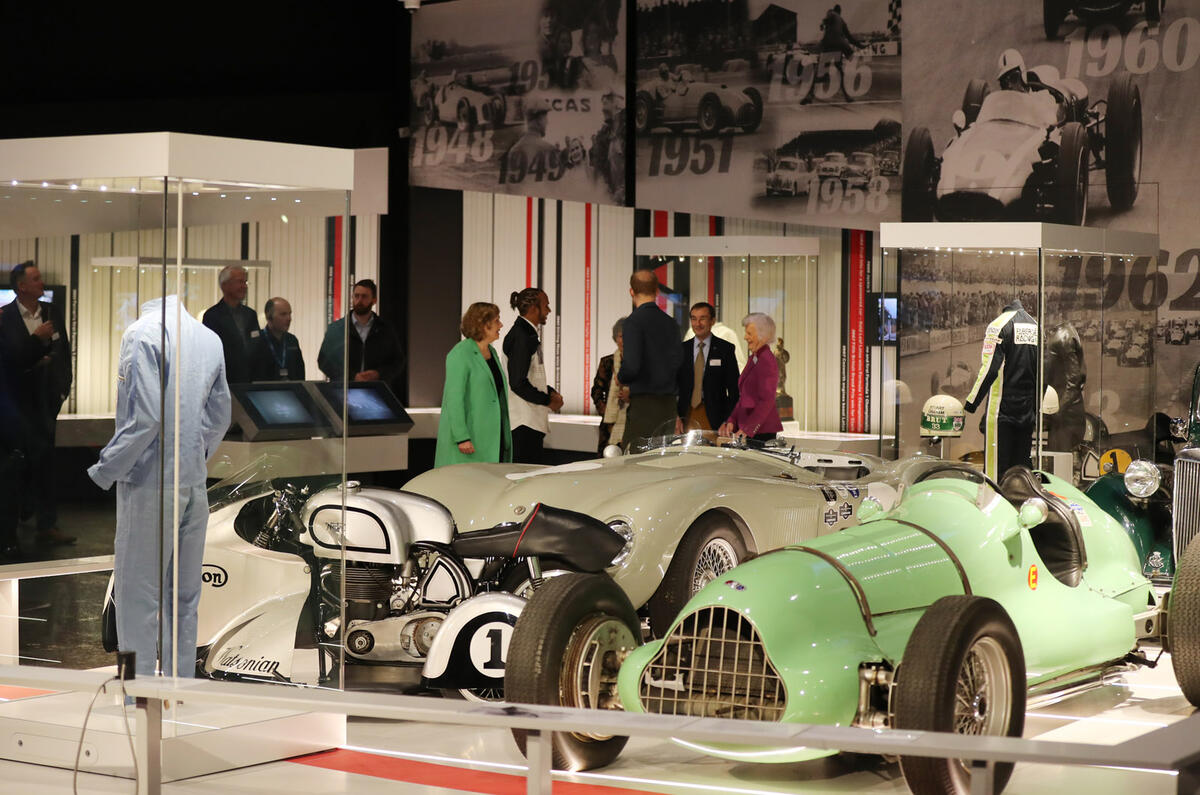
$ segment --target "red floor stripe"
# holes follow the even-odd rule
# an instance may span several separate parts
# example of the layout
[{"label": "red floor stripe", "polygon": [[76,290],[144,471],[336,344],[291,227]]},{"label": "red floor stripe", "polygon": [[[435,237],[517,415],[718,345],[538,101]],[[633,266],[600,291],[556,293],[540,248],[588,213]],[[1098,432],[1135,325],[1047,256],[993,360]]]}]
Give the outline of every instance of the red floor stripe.
[{"label": "red floor stripe", "polygon": [[56,691],[13,686],[0,686],[0,699],[5,700],[15,700],[33,697],[55,693]]},{"label": "red floor stripe", "polygon": [[[526,780],[524,776],[483,771],[438,764],[401,759],[395,757],[341,749],[295,758],[289,761],[321,768],[428,786],[494,795],[523,795],[526,791]],[[555,781],[553,787],[554,795],[654,795],[646,791],[582,783]]]}]

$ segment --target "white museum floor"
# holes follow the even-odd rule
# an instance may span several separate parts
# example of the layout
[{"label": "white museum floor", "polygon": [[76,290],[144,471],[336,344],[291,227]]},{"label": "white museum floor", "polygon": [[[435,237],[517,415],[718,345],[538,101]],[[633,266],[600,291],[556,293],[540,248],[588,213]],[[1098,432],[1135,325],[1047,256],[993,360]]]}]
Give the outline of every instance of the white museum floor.
[{"label": "white museum floor", "polygon": [[[469,730],[463,727],[350,719],[347,745],[339,750],[165,784],[161,790],[171,795],[217,792],[242,795],[285,792],[334,794],[347,793],[524,793],[523,761],[506,730]],[[666,742],[633,738],[615,765],[589,774],[556,774],[554,792],[563,795],[627,795],[631,792],[670,793],[907,793],[898,766],[868,757],[838,756],[810,762],[778,765],[732,763],[707,757]],[[1185,718],[1193,711],[1176,688],[1168,656],[1158,667],[1127,674],[1097,688],[1029,711],[1025,736],[1051,740],[1117,743]],[[1006,792],[1028,794],[1087,791],[1089,795],[1175,793],[1175,776],[1158,772],[1019,764]],[[0,761],[0,792],[64,795],[72,792],[72,772],[43,766]],[[135,787],[131,780],[81,773],[78,786],[79,793],[131,793]]]}]

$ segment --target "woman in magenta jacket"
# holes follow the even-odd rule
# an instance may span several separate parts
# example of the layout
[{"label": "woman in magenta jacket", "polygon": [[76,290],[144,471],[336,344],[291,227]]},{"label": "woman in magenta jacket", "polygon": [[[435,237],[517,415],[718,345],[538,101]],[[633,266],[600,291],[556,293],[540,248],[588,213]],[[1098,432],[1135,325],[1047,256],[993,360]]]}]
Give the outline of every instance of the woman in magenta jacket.
[{"label": "woman in magenta jacket", "polygon": [[739,399],[729,419],[721,426],[719,433],[724,436],[737,435],[764,441],[773,440],[782,427],[776,406],[776,397],[779,375],[778,364],[769,344],[775,337],[775,324],[771,317],[763,313],[751,313],[742,320],[748,345],[749,359],[739,378]]}]

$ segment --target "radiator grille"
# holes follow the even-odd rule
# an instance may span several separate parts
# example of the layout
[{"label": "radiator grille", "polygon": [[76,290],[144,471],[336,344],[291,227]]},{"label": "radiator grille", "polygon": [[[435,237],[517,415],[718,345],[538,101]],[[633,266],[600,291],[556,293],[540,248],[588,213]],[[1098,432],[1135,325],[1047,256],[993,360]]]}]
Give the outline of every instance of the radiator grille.
[{"label": "radiator grille", "polygon": [[1174,468],[1173,509],[1173,544],[1174,562],[1177,567],[1187,546],[1196,535],[1200,534],[1200,462],[1177,457]]},{"label": "radiator grille", "polygon": [[738,612],[724,607],[707,607],[690,614],[676,627],[643,673],[640,691],[643,708],[650,713],[699,717],[721,717],[768,721],[780,720],[786,707],[786,692],[782,681],[767,656],[761,640],[753,625]]}]

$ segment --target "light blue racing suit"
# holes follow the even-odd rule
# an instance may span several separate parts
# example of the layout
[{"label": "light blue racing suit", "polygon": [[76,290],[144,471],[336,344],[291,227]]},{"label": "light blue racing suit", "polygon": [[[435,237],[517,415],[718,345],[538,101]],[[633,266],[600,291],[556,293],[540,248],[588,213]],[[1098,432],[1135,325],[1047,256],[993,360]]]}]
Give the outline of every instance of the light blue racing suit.
[{"label": "light blue racing suit", "polygon": [[[87,474],[104,490],[117,483],[117,521],[115,543],[114,588],[119,649],[136,651],[136,674],[151,677],[161,650],[162,671],[169,676],[172,644],[174,513],[177,495],[179,512],[178,658],[175,675],[185,677],[194,675],[198,609],[204,541],[207,524],[206,462],[230,425],[230,395],[226,380],[223,349],[219,337],[185,311],[181,311],[179,359],[176,363],[176,296],[166,297],[166,410],[160,423],[160,360],[163,298],[144,303],[140,316],[122,336],[119,362],[115,434]],[[180,450],[178,490],[174,488],[174,453],[175,387],[180,378]],[[164,488],[160,491],[160,444],[165,445]],[[163,621],[160,647],[158,615],[161,592]]]}]

